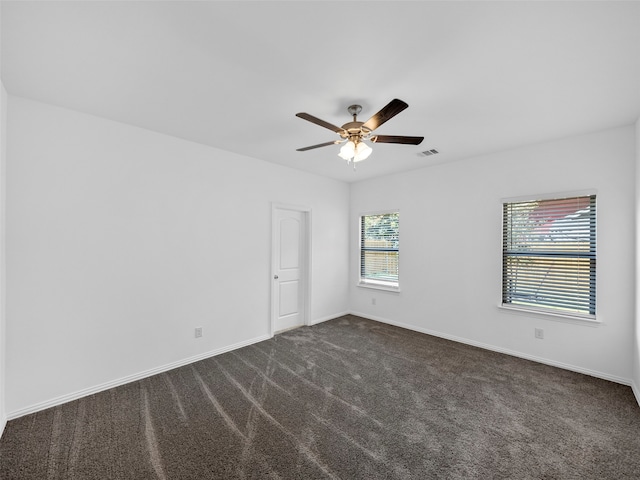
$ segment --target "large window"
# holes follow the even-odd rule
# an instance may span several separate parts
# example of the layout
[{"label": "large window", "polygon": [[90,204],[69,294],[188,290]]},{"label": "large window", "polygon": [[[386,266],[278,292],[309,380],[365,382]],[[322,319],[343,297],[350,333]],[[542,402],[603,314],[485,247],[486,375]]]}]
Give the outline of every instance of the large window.
[{"label": "large window", "polygon": [[503,203],[503,263],[502,304],[543,310],[561,314],[595,316],[596,308],[596,195],[523,202]]},{"label": "large window", "polygon": [[360,216],[360,283],[366,285],[395,288],[399,286],[398,264],[399,256],[399,212],[377,214]]}]

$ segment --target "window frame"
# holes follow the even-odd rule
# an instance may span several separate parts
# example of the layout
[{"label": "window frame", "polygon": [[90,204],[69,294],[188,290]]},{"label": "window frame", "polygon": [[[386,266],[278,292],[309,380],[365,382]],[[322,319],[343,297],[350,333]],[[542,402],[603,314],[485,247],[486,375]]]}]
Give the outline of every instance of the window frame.
[{"label": "window frame", "polygon": [[[399,263],[400,255],[400,209],[386,210],[363,213],[358,216],[358,249],[359,253],[358,258],[358,286],[362,287],[396,292],[400,291],[400,267]],[[396,214],[398,218],[397,237],[398,248],[390,249],[377,249],[370,247],[363,249],[364,232],[363,229],[364,219],[367,217],[387,215],[391,215]],[[382,280],[378,280],[367,278],[363,276],[365,265],[363,262],[365,251],[392,251],[397,252],[396,256],[397,260],[397,277],[396,281]]]},{"label": "window frame", "polygon": [[[502,216],[501,228],[502,232],[501,271],[501,298],[499,307],[516,312],[540,314],[554,319],[567,320],[597,324],[601,323],[597,316],[597,300],[596,296],[597,288],[597,252],[596,248],[597,238],[597,200],[598,196],[596,190],[569,192],[543,195],[503,199],[501,200]],[[592,210],[589,217],[590,226],[589,245],[589,254],[580,253],[566,258],[590,258],[590,273],[592,278],[589,284],[589,297],[593,302],[593,307],[589,306],[589,313],[585,312],[565,310],[559,306],[541,305],[529,305],[509,302],[505,302],[508,277],[505,267],[508,255],[507,248],[507,222],[505,218],[506,206],[512,204],[525,203],[554,200],[565,200],[576,199],[580,197],[589,197]],[[533,257],[544,259],[553,259],[552,255],[538,252]]]}]

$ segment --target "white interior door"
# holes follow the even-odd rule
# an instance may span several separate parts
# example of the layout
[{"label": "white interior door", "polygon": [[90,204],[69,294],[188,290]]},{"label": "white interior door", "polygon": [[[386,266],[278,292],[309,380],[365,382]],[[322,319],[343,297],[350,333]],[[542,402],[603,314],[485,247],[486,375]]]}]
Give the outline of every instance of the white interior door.
[{"label": "white interior door", "polygon": [[303,325],[306,323],[306,297],[307,287],[306,283],[307,247],[307,217],[306,212],[292,209],[275,207],[273,214],[273,272],[272,302],[273,306],[272,319],[273,333]]}]

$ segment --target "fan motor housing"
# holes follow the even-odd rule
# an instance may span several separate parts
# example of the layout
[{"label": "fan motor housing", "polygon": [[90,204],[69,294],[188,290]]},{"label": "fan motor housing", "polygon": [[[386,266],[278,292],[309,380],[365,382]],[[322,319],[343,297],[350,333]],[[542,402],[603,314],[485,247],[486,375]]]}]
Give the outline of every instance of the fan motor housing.
[{"label": "fan motor housing", "polygon": [[357,135],[365,136],[371,133],[371,131],[365,127],[363,129],[364,122],[355,121],[349,122],[342,125],[342,129],[344,129],[346,133],[341,133],[342,138],[347,138],[348,136]]}]

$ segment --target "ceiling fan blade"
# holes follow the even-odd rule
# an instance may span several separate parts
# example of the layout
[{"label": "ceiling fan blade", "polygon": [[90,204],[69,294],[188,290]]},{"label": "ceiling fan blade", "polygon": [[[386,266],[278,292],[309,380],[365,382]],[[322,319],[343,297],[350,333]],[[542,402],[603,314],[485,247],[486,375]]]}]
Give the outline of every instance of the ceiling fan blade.
[{"label": "ceiling fan blade", "polygon": [[372,131],[374,130],[384,123],[389,120],[408,107],[408,104],[403,101],[398,99],[394,99],[387,105],[363,124],[364,127]]},{"label": "ceiling fan blade", "polygon": [[305,151],[313,149],[322,147],[337,144],[341,141],[337,140],[335,141],[326,142],[324,143],[315,145],[301,148],[300,148],[295,151]]},{"label": "ceiling fan blade", "polygon": [[295,115],[298,117],[304,119],[313,123],[331,130],[339,134],[345,131],[343,128],[336,126],[318,118],[306,113],[302,112]]},{"label": "ceiling fan blade", "polygon": [[419,145],[424,139],[424,137],[410,136],[379,135],[377,135],[370,138],[373,143],[389,143],[402,144]]}]

